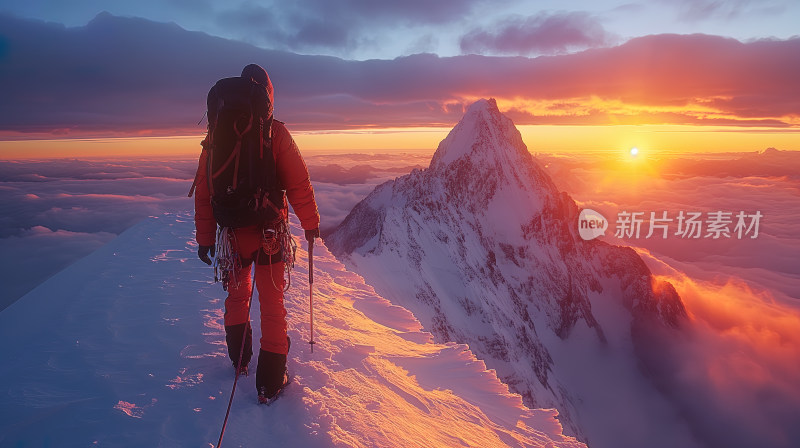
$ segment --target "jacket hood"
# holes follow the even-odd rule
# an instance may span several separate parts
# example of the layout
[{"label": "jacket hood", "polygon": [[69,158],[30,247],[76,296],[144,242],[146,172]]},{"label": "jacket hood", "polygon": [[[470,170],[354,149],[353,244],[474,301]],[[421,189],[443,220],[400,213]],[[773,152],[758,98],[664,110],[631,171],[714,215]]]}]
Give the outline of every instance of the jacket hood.
[{"label": "jacket hood", "polygon": [[270,103],[274,104],[273,86],[266,70],[257,64],[249,64],[242,69],[241,77],[245,78],[249,78],[261,85],[265,86],[269,97]]}]

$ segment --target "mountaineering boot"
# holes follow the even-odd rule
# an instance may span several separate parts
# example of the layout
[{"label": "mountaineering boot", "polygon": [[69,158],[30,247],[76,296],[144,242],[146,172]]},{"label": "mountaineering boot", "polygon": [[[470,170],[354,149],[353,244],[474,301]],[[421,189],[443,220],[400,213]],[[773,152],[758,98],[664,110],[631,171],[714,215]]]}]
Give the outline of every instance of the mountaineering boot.
[{"label": "mountaineering boot", "polygon": [[[248,366],[252,356],[252,329],[247,323],[225,326],[227,344],[229,356],[233,363],[234,369],[238,369],[237,374],[248,375]],[[240,350],[242,354],[241,366],[239,363],[239,358]],[[242,344],[244,341],[244,348],[242,351]],[[245,326],[246,327],[246,336],[245,333]]]},{"label": "mountaineering boot", "polygon": [[266,393],[259,393],[258,400],[258,404],[269,405],[273,403],[280,395],[285,388],[291,381],[291,379],[288,374],[288,371],[285,371],[283,379],[283,384],[275,393],[272,397],[267,397]]},{"label": "mountaineering boot", "polygon": [[256,386],[258,393],[260,403],[267,404],[274,399],[288,382],[288,375],[286,367],[287,356],[283,354],[279,354],[260,350],[256,375]]}]

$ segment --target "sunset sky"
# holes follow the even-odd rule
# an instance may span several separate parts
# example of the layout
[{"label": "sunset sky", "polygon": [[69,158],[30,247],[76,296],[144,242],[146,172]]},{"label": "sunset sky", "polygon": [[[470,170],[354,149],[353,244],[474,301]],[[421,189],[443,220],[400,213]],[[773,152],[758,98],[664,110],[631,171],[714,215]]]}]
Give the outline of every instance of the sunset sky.
[{"label": "sunset sky", "polygon": [[196,153],[207,91],[218,78],[237,75],[245,63],[256,62],[268,69],[276,89],[276,117],[286,122],[304,150],[433,149],[472,100],[494,96],[503,112],[515,121],[532,151],[623,150],[636,145],[647,151],[755,151],[770,147],[800,150],[800,39],[797,35],[800,5],[793,1],[705,0],[624,2],[620,1],[437,1],[376,2],[364,0],[294,2],[280,5],[269,2],[143,2],[6,2],[0,9],[0,141],[0,158],[90,155]]}]

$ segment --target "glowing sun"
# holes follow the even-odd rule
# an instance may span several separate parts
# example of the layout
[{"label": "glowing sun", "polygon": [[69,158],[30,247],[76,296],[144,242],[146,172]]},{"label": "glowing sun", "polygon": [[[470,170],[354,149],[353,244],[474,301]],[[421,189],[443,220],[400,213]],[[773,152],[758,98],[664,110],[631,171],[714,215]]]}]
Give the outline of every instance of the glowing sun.
[{"label": "glowing sun", "polygon": [[630,149],[630,154],[632,157],[636,157],[638,155],[639,151],[637,147],[634,147]]}]

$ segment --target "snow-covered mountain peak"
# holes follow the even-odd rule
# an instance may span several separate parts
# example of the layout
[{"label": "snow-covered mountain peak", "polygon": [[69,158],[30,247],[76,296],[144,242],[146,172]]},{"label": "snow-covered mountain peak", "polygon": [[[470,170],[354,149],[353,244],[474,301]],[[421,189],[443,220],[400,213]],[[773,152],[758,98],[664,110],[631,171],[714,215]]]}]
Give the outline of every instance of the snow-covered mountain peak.
[{"label": "snow-covered mountain peak", "polygon": [[[531,407],[556,406],[568,431],[586,439],[600,440],[604,446],[644,446],[645,439],[622,445],[611,445],[625,429],[609,419],[605,408],[589,403],[610,403],[617,399],[612,391],[634,380],[643,391],[653,387],[640,378],[636,349],[649,331],[677,329],[687,315],[680,298],[671,286],[658,284],[635,251],[597,241],[583,241],[577,234],[578,205],[566,194],[560,192],[529,152],[513,122],[499,111],[493,99],[475,102],[439,146],[427,170],[416,171],[379,186],[352,211],[326,241],[331,251],[394,303],[410,309],[439,341],[466,343]],[[631,397],[633,412],[649,412],[652,405]],[[581,371],[598,373],[584,376]]]},{"label": "snow-covered mountain peak", "polygon": [[426,194],[454,208],[468,213],[459,213],[459,218],[486,228],[487,221],[503,226],[502,233],[510,238],[509,243],[515,244],[523,238],[524,228],[546,204],[555,204],[558,200],[558,190],[529,152],[512,120],[500,112],[494,99],[481,99],[469,106],[462,118],[439,145],[430,163],[429,169],[406,178],[398,179],[393,188],[418,188],[423,181]]},{"label": "snow-covered mountain peak", "polygon": [[510,162],[528,154],[527,148],[522,140],[521,136],[511,120],[499,111],[495,99],[480,99],[468,107],[463,117],[440,144],[431,161],[430,168],[435,170],[444,168],[466,156],[496,163]]}]

